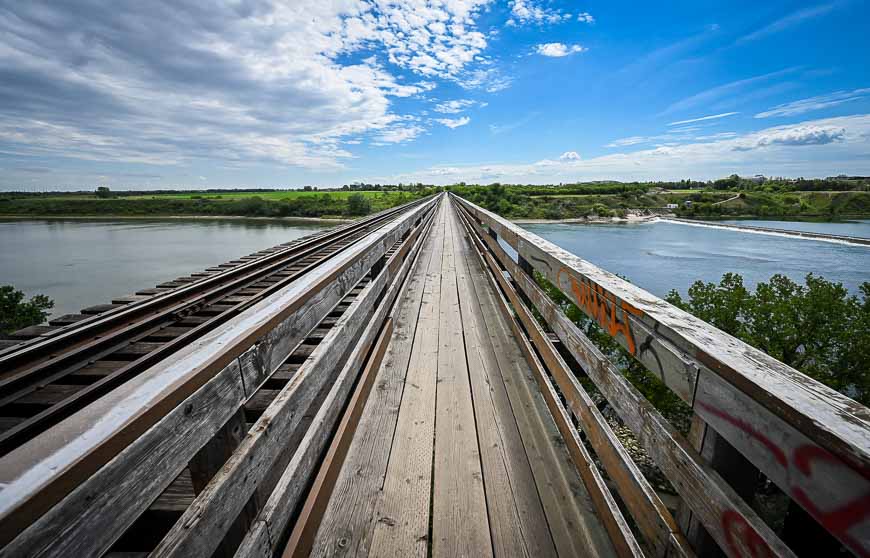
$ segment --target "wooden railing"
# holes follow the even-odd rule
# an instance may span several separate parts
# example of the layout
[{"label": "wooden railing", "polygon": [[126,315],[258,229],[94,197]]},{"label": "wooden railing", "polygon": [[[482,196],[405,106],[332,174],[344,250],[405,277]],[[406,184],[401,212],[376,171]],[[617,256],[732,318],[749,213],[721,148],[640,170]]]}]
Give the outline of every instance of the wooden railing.
[{"label": "wooden railing", "polygon": [[[452,201],[460,207],[469,233],[516,314],[516,324],[530,340],[550,377],[544,379],[564,400],[585,439],[593,449],[650,551],[655,556],[710,554],[708,536],[729,556],[794,556],[792,551],[750,506],[759,470],[856,556],[870,556],[870,413],[869,409],[674,306],[490,212],[451,194]],[[535,273],[549,281],[687,404],[695,414],[689,436],[684,436],[653,407],[538,285]],[[682,498],[680,514],[675,518],[637,467],[547,334],[554,334],[608,402]],[[594,500],[602,515],[617,511],[604,497]],[[532,307],[543,317],[544,327],[533,318]]]},{"label": "wooden railing", "polygon": [[[189,464],[198,463],[206,470],[194,501],[155,551],[155,555],[210,556],[241,521],[239,556],[261,554],[279,541],[268,536],[286,529],[290,514],[317,472],[317,461],[331,438],[352,389],[366,362],[389,335],[389,314],[415,258],[440,195],[410,209],[304,276],[49,430],[0,459],[0,556],[96,556],[104,554]],[[366,275],[371,278],[298,371],[248,432],[242,407],[307,336]],[[320,406],[312,404],[326,391]]]}]

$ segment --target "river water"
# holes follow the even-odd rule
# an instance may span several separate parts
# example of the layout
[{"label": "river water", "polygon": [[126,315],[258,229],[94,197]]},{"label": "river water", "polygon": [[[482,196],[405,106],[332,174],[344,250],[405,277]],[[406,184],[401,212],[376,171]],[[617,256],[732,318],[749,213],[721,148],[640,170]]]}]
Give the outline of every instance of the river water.
[{"label": "river water", "polygon": [[[621,275],[641,287],[659,296],[664,296],[673,288],[684,294],[693,281],[718,282],[724,273],[731,271],[742,274],[746,285],[752,287],[779,272],[801,283],[809,272],[841,283],[857,295],[860,283],[870,280],[870,246],[850,245],[724,229],[708,228],[664,222],[648,222],[639,224],[527,224],[525,228],[604,269]],[[816,232],[870,238],[870,220],[836,223],[741,220],[724,223]]]},{"label": "river water", "polygon": [[10,284],[30,295],[41,293],[50,296],[56,303],[51,315],[74,313],[87,306],[109,302],[112,297],[127,294],[289,241],[325,228],[323,224],[261,220],[209,219],[173,220],[102,220],[96,221],[68,220],[0,221],[0,285]]},{"label": "river water", "polygon": [[[11,284],[29,295],[44,293],[55,301],[54,315],[65,314],[184,275],[321,230],[324,225],[296,222],[253,220],[66,220],[0,221],[0,285]],[[741,273],[749,286],[768,279],[775,273],[783,273],[801,282],[809,271],[840,282],[856,293],[859,283],[870,280],[870,248],[667,223],[646,223],[627,225],[536,224],[523,226],[602,268],[621,274],[650,292],[663,297],[673,287],[684,293],[694,280],[717,281],[727,270]],[[870,237],[870,220],[848,223],[810,223],[738,221],[742,224]]]}]

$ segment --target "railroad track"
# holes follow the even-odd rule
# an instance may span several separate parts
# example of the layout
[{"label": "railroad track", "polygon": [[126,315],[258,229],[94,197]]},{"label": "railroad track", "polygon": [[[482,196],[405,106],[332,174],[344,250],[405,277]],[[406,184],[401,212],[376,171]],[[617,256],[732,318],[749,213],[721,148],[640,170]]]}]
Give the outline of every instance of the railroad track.
[{"label": "railroad track", "polygon": [[198,338],[275,292],[287,286],[369,233],[384,225],[421,201],[384,211],[356,222],[272,248],[124,297],[113,299],[111,304],[94,306],[76,315],[68,315],[51,321],[48,326],[37,326],[13,333],[15,343],[0,350],[0,455],[4,455]]}]

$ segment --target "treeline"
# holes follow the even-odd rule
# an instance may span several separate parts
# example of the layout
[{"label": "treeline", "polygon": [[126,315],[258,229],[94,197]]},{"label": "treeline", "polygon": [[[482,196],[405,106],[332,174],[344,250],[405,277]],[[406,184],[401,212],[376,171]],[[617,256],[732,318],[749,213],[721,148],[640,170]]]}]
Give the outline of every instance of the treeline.
[{"label": "treeline", "polygon": [[325,217],[360,216],[412,201],[430,192],[424,191],[386,196],[367,196],[360,193],[347,196],[334,196],[327,193],[322,194],[280,199],[271,199],[255,196],[240,198],[218,198],[194,196],[189,198],[176,198],[168,196],[136,199],[117,197],[84,199],[57,197],[0,197],[0,214],[13,215],[56,216],[234,216],[261,217]]}]

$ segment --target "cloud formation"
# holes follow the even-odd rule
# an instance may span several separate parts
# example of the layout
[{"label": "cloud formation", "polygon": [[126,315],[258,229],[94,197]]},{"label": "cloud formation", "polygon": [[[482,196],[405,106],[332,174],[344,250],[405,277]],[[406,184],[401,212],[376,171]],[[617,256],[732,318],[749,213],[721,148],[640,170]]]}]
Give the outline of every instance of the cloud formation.
[{"label": "cloud formation", "polygon": [[536,45],[535,49],[538,54],[549,57],[564,57],[575,53],[579,53],[588,50],[587,48],[580,45],[568,45],[558,42],[553,42]]},{"label": "cloud formation", "polygon": [[335,169],[352,154],[343,146],[366,137],[388,143],[407,141],[424,132],[423,124],[396,110],[394,100],[421,95],[443,81],[487,89],[501,86],[482,52],[487,48],[487,37],[476,28],[476,20],[490,0],[461,0],[438,2],[347,2],[248,0],[204,4],[193,0],[122,3],[111,8],[83,1],[58,3],[17,2],[6,5],[0,24],[0,78],[3,100],[0,106],[0,147],[10,154],[166,165],[209,159],[240,165],[262,162],[314,169]]},{"label": "cloud formation", "polygon": [[454,129],[468,124],[471,120],[469,116],[464,116],[459,118],[453,119],[446,118],[440,119],[436,119],[437,122],[449,128]]},{"label": "cloud formation", "polygon": [[562,12],[562,10],[545,7],[542,2],[534,0],[511,0],[510,4],[511,8],[511,19],[508,20],[507,25],[512,26],[527,24],[553,24],[571,20],[571,14]]},{"label": "cloud formation", "polygon": [[803,99],[778,105],[766,111],[756,114],[755,118],[760,119],[774,117],[780,117],[793,116],[827,108],[839,105],[845,103],[862,99],[870,95],[870,88],[864,88],[848,91],[839,91],[828,94]]},{"label": "cloud formation", "polygon": [[715,179],[732,173],[803,176],[825,176],[839,174],[847,164],[855,173],[870,174],[870,114],[810,121],[794,125],[780,126],[741,135],[728,134],[713,141],[664,146],[625,153],[618,153],[585,159],[566,158],[546,159],[531,163],[471,165],[444,165],[394,177],[393,180],[431,182],[437,184],[448,184],[464,181],[470,183],[535,183],[539,184],[591,180],[658,180],[679,179],[688,176],[700,179]]}]

